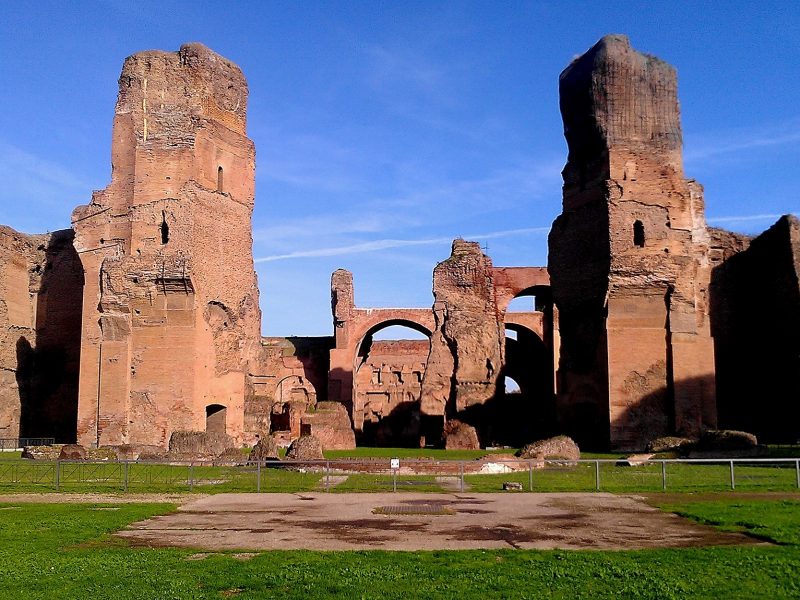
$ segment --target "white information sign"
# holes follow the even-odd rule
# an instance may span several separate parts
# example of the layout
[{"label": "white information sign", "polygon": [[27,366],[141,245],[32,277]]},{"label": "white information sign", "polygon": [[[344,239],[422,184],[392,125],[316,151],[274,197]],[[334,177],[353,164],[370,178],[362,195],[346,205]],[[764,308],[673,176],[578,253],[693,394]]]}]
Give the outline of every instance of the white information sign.
[{"label": "white information sign", "polygon": [[390,468],[396,470],[400,468],[400,462],[399,458],[392,458],[390,461]]}]

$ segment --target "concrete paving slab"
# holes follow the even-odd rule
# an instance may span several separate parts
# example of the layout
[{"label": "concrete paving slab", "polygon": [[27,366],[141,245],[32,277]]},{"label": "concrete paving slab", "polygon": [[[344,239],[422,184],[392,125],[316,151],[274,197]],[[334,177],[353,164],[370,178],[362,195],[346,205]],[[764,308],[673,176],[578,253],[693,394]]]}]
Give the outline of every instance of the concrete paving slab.
[{"label": "concrete paving slab", "polygon": [[177,512],[136,523],[116,534],[140,545],[185,547],[206,550],[268,550],[291,549],[328,550],[423,550],[487,548],[548,549],[629,549],[751,544],[764,543],[742,534],[721,532],[649,506],[640,498],[602,493],[537,493],[459,494],[387,493],[361,494],[315,492],[295,494],[222,494],[204,497],[184,504]]}]

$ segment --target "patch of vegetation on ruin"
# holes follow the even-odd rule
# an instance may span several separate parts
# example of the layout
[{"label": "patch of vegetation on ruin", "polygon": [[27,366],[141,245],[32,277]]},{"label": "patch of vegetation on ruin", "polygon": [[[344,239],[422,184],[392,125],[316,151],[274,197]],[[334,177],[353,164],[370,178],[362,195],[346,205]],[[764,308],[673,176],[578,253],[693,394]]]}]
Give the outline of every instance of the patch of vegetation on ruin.
[{"label": "patch of vegetation on ruin", "polygon": [[234,552],[204,553],[186,549],[133,547],[109,534],[132,522],[175,510],[172,504],[0,504],[0,587],[4,597],[23,599],[39,598],[148,598],[390,598],[666,598],[788,598],[800,595],[800,500],[740,500],[732,496],[725,500],[672,502],[662,508],[726,529],[752,533],[778,545],[631,551],[535,551],[513,550],[406,552],[332,552],[287,551],[244,554]]}]

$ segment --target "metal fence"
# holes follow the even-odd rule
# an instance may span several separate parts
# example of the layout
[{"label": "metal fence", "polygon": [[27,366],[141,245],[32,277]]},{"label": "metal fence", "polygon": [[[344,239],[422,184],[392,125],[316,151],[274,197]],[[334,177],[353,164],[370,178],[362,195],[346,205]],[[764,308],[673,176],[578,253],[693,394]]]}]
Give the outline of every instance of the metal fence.
[{"label": "metal fence", "polygon": [[504,489],[532,492],[602,491],[627,493],[673,491],[714,492],[729,490],[750,491],[788,491],[800,489],[800,459],[693,459],[651,460],[636,466],[627,466],[622,461],[606,459],[569,461],[559,460],[527,460],[469,461],[407,459],[394,463],[389,460],[365,459],[309,461],[223,462],[169,462],[89,461],[4,459],[0,456],[0,492],[154,492],[159,493],[286,492],[324,491],[329,493],[391,491],[441,492],[498,492]]},{"label": "metal fence", "polygon": [[27,446],[52,446],[55,442],[55,438],[0,438],[0,451],[11,451],[20,450]]}]

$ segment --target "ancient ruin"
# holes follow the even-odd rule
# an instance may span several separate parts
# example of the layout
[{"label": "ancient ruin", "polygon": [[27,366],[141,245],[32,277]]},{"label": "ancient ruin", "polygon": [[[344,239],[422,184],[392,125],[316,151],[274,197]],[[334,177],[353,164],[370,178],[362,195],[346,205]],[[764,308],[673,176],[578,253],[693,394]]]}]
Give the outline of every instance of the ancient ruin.
[{"label": "ancient ruin", "polygon": [[[676,70],[659,59],[635,51],[624,36],[607,36],[570,64],[560,77],[560,102],[569,154],[564,170],[563,209],[550,230],[548,267],[495,267],[476,242],[454,240],[451,255],[434,268],[432,308],[365,308],[357,306],[352,273],[338,269],[331,277],[333,335],[314,338],[263,338],[252,247],[255,149],[246,132],[248,85],[239,67],[200,44],[186,44],[177,52],[144,52],[128,57],[123,66],[113,127],[111,184],[74,211],[71,230],[30,236],[0,227],[0,438],[47,436],[89,447],[136,445],[162,448],[205,437],[242,447],[269,438],[269,453],[309,433],[327,450],[360,444],[451,447],[523,444],[563,433],[589,448],[642,449],[654,438],[673,435],[695,438],[717,425],[754,431],[762,441],[796,441],[800,326],[800,222],[788,215],[756,239],[705,226],[703,188],[684,174]],[[385,341],[374,336],[393,325],[409,326],[427,339]],[[516,297],[532,297],[532,310],[511,313],[508,305]],[[516,382],[520,390],[505,390],[506,378]],[[755,297],[766,310],[752,310]]]}]

